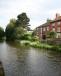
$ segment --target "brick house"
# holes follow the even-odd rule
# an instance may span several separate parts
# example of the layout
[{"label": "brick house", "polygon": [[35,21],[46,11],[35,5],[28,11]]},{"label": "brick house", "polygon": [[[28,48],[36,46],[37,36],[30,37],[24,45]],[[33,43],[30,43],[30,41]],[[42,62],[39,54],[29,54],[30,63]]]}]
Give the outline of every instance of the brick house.
[{"label": "brick house", "polygon": [[52,31],[56,32],[56,38],[61,38],[61,16],[58,14],[56,14],[56,16],[54,20],[47,22],[43,24],[36,28],[36,33],[39,37],[41,39],[42,38],[46,38],[47,32]]}]

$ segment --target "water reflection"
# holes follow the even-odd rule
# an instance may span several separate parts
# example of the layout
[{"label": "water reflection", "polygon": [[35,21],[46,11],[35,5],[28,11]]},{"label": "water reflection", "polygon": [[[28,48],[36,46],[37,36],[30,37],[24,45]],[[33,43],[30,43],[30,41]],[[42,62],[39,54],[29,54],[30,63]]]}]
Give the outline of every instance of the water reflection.
[{"label": "water reflection", "polygon": [[11,42],[10,45],[8,42],[8,45],[5,41],[4,43],[0,43],[0,60],[2,61],[5,74],[5,76],[61,76],[61,53],[57,53],[55,52],[43,50],[32,48],[27,46],[27,47],[19,45]]}]

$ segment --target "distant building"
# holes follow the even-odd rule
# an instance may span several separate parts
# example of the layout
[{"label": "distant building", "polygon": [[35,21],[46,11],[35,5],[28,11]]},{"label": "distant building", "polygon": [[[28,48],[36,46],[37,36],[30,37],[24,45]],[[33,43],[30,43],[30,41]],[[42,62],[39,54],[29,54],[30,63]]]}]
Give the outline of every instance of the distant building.
[{"label": "distant building", "polygon": [[50,21],[47,22],[43,24],[36,28],[36,33],[39,37],[41,39],[42,38],[46,38],[47,34],[47,32],[53,31],[57,33],[56,39],[57,38],[61,38],[61,16],[58,14],[56,14],[56,16],[54,20]]}]

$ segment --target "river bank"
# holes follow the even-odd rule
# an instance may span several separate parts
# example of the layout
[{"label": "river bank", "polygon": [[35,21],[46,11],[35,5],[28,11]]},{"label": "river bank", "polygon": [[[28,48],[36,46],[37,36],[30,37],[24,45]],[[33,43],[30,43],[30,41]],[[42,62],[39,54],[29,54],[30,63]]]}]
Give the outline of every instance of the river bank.
[{"label": "river bank", "polygon": [[61,46],[59,45],[51,45],[46,43],[42,43],[38,41],[33,41],[33,42],[25,40],[22,40],[21,42],[20,40],[20,44],[24,45],[22,44],[27,45],[28,45],[32,47],[37,48],[49,50],[56,51],[60,51],[61,53]]},{"label": "river bank", "polygon": [[61,51],[61,47],[58,45],[59,46],[55,45],[51,45],[43,43],[38,43],[40,44],[35,43],[37,44],[33,44],[30,46],[37,48],[45,49],[55,51]]}]

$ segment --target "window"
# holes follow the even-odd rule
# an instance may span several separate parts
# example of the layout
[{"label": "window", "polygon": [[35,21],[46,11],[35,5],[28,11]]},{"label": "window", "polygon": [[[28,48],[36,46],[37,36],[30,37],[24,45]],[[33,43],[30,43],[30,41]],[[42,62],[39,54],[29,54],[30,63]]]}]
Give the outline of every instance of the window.
[{"label": "window", "polygon": [[43,31],[45,31],[45,28],[43,28]]},{"label": "window", "polygon": [[53,29],[51,30],[55,32],[55,28],[51,28]]},{"label": "window", "polygon": [[56,39],[57,38],[61,38],[61,33],[57,33]]},{"label": "window", "polygon": [[49,27],[47,27],[47,31],[49,31]]},{"label": "window", "polygon": [[52,26],[55,26],[55,23],[53,23]]},{"label": "window", "polygon": [[60,32],[60,27],[58,27],[57,30],[57,32]]},{"label": "window", "polygon": [[41,32],[42,34],[42,28],[40,28]]},{"label": "window", "polygon": [[60,22],[58,22],[58,25],[60,25]]}]

